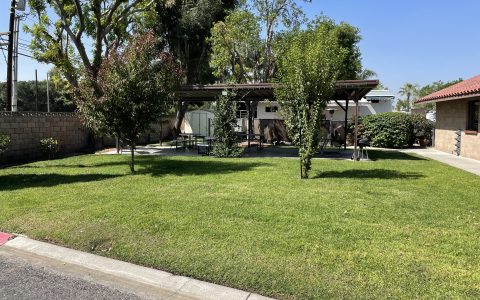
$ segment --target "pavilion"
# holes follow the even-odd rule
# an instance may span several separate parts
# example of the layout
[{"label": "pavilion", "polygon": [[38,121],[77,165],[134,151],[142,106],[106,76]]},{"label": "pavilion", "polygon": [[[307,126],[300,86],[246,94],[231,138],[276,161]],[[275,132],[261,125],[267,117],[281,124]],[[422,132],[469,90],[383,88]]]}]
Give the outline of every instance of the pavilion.
[{"label": "pavilion", "polygon": [[[279,85],[271,83],[254,83],[252,84],[221,84],[199,85],[185,85],[178,88],[176,94],[180,101],[191,102],[203,102],[216,101],[219,96],[226,90],[231,91],[235,91],[238,99],[245,102],[248,114],[248,134],[253,134],[253,126],[254,112],[259,101],[270,100],[275,101],[274,88]],[[343,80],[336,82],[334,95],[331,100],[335,101],[345,113],[345,124],[348,124],[348,116],[349,102],[352,101],[356,103],[379,84],[379,80]],[[355,105],[356,113],[355,122],[358,127],[358,105]],[[344,105],[339,103],[340,100],[345,101]],[[357,139],[355,136],[355,154],[356,152],[356,143]],[[344,143],[346,148],[346,133]]]}]

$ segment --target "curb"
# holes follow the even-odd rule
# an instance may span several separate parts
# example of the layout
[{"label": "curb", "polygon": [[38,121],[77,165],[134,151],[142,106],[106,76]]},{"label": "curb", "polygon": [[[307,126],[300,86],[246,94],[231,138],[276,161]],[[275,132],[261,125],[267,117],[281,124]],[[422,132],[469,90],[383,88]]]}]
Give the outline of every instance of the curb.
[{"label": "curb", "polygon": [[12,239],[13,235],[9,234],[0,233],[0,247],[2,239],[8,237],[3,246],[55,260],[64,264],[77,266],[108,275],[115,277],[121,280],[150,286],[158,292],[158,296],[165,297],[172,299],[206,299],[215,300],[219,299],[244,300],[274,300],[257,294],[256,294],[187,277],[174,275],[170,273],[96,255],[42,242],[19,236]]}]

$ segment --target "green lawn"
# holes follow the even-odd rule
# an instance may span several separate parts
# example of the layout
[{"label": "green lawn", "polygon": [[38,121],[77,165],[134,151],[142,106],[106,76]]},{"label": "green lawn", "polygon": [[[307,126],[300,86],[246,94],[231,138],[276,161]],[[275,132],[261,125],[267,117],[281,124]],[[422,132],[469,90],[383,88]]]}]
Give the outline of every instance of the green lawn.
[{"label": "green lawn", "polygon": [[375,161],[354,163],[349,161],[315,160],[312,173],[316,177],[307,181],[298,179],[298,159],[220,159],[200,157],[138,157],[139,174],[133,176],[128,174],[127,156],[101,156],[87,155],[52,161],[34,163],[0,170],[0,231],[22,233],[31,237],[192,277],[284,299],[353,298],[480,298],[480,177],[435,162],[404,154],[371,151]]}]

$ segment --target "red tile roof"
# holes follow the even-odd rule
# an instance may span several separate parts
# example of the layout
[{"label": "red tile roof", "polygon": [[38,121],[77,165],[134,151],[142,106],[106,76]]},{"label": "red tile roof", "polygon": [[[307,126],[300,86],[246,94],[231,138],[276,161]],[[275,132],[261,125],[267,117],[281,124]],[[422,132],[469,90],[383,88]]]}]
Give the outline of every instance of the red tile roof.
[{"label": "red tile roof", "polygon": [[441,101],[454,100],[458,99],[467,98],[476,95],[480,95],[480,75],[479,75],[467,80],[466,80],[431,94],[424,97],[415,101],[415,103],[434,102]]}]

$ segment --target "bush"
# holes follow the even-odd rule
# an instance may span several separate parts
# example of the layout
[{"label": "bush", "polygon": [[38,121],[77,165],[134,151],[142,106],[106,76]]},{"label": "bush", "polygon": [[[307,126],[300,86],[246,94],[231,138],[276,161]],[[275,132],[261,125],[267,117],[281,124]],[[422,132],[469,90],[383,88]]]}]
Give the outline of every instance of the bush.
[{"label": "bush", "polygon": [[40,140],[40,144],[41,148],[44,153],[48,154],[48,159],[52,159],[59,151],[60,149],[59,141],[51,137],[49,138],[47,138]]},{"label": "bush", "polygon": [[434,126],[435,128],[435,123],[427,119],[423,115],[417,114],[411,114],[411,119],[413,127],[413,131],[412,140],[417,141],[422,147],[430,143],[432,139],[433,132]]},{"label": "bush", "polygon": [[214,132],[215,140],[213,154],[217,157],[236,157],[241,155],[243,151],[238,145],[237,138],[234,129],[236,125],[236,105],[234,101],[235,94],[231,93],[227,93],[219,97],[216,103],[214,115]]},{"label": "bush", "polygon": [[394,148],[401,148],[413,144],[414,138],[412,141],[413,131],[413,124],[410,115],[396,112],[390,112],[386,113],[383,113],[367,116],[363,118],[363,134],[370,142],[373,147]]},{"label": "bush", "polygon": [[0,133],[0,160],[2,157],[4,152],[6,152],[11,142],[11,139],[9,135],[3,134]]}]

